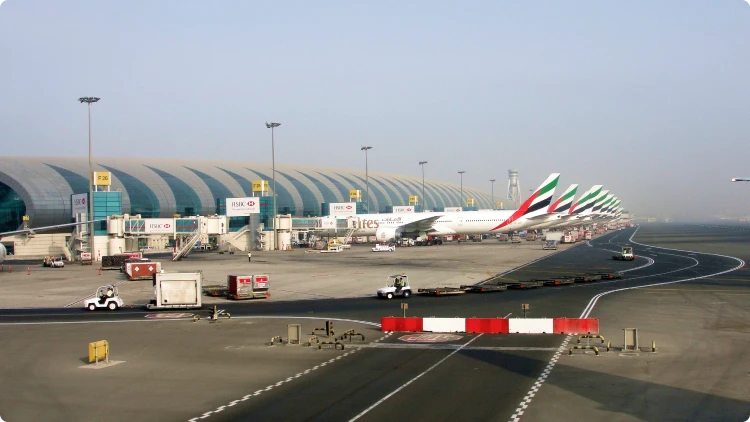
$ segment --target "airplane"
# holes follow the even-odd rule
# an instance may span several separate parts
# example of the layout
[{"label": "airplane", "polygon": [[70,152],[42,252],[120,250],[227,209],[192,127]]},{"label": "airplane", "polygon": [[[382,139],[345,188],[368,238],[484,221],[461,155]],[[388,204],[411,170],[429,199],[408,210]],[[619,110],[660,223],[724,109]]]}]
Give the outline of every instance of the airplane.
[{"label": "airplane", "polygon": [[[52,230],[60,228],[77,226],[79,225],[99,222],[107,220],[101,219],[97,220],[85,221],[84,222],[68,223],[56,225],[24,229],[0,233],[0,239],[5,236],[28,233],[29,234],[34,234],[38,231],[45,231]],[[7,256],[7,250],[5,246],[0,242],[0,265],[4,262]]]},{"label": "airplane", "polygon": [[750,177],[742,177],[738,178],[732,178],[731,181],[734,182],[750,182]]},{"label": "airplane", "polygon": [[[387,242],[400,237],[425,239],[429,236],[458,235],[475,235],[489,233],[511,233],[524,228],[533,222],[531,218],[546,214],[559,178],[560,173],[552,173],[517,210],[450,212],[408,214],[404,213],[384,214],[358,214],[340,218],[348,218],[352,236],[369,236],[376,235],[377,241]],[[322,230],[330,233],[331,229]]]},{"label": "airplane", "polygon": [[548,209],[548,213],[538,217],[533,218],[534,221],[539,221],[539,223],[526,227],[527,230],[536,229],[542,229],[551,227],[559,223],[561,218],[565,216],[573,204],[574,197],[577,190],[578,184],[572,184]]}]

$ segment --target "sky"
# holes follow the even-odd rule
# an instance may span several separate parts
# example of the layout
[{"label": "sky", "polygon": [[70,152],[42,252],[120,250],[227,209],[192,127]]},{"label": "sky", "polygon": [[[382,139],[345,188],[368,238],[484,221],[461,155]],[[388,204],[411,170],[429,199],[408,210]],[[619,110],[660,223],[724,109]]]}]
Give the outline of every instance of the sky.
[{"label": "sky", "polygon": [[81,96],[102,97],[92,108],[93,155],[103,157],[154,157],[262,162],[271,160],[271,140],[265,121],[281,122],[275,133],[275,162],[365,170],[364,145],[369,145],[368,170],[421,177],[420,161],[425,161],[425,179],[459,183],[462,170],[464,186],[490,191],[492,178],[497,198],[507,191],[508,169],[518,168],[524,196],[553,172],[562,173],[557,194],[576,182],[580,192],[597,183],[612,191],[634,215],[667,216],[683,220],[750,215],[750,183],[730,183],[731,177],[750,176],[750,4],[744,0],[548,1],[278,1],[132,0],[128,1],[66,0],[7,0],[0,5],[0,141],[4,156],[87,156],[87,108],[76,101]]}]

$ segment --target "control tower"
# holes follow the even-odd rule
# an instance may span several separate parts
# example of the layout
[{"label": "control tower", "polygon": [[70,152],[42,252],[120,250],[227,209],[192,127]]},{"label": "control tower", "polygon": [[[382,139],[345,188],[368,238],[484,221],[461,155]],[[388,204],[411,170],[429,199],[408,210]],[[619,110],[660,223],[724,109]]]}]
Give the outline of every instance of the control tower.
[{"label": "control tower", "polygon": [[520,206],[520,202],[521,198],[520,194],[519,171],[518,169],[510,169],[508,172],[509,176],[508,183],[508,194],[507,196],[510,203],[512,209],[518,209]]}]

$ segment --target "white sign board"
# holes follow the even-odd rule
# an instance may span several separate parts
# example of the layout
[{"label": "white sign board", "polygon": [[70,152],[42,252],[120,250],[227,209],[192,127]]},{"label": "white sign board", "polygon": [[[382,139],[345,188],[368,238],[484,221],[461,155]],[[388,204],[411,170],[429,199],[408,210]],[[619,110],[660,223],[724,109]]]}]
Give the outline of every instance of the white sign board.
[{"label": "white sign board", "polygon": [[412,206],[393,206],[393,213],[414,213],[414,207]]},{"label": "white sign board", "polygon": [[336,229],[336,218],[334,217],[320,217],[317,222],[316,227],[317,227],[324,230],[332,229]]},{"label": "white sign board", "polygon": [[174,232],[174,219],[156,218],[152,218],[150,219],[145,219],[144,233],[157,234],[170,234]]},{"label": "white sign board", "polygon": [[356,203],[353,202],[349,203],[329,203],[330,211],[329,216],[352,216],[356,215]]},{"label": "white sign board", "polygon": [[78,214],[84,213],[88,214],[88,196],[87,192],[82,194],[75,194],[71,196],[72,217],[74,217]]},{"label": "white sign board", "polygon": [[230,217],[235,216],[246,216],[250,214],[256,214],[260,213],[260,198],[256,197],[246,197],[244,198],[226,198],[226,215]]},{"label": "white sign board", "polygon": [[445,207],[444,210],[444,212],[461,212],[462,210],[462,208],[460,207]]}]

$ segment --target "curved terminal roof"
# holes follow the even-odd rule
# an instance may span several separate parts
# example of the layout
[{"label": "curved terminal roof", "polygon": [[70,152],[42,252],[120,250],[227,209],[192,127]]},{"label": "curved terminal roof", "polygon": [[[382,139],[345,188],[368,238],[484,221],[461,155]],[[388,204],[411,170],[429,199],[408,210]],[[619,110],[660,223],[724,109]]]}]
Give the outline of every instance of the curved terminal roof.
[{"label": "curved terminal roof", "polygon": [[[110,171],[112,175],[112,190],[122,191],[123,212],[149,217],[171,217],[175,214],[188,215],[211,215],[216,213],[218,198],[253,196],[251,185],[253,180],[267,180],[272,185],[272,166],[268,163],[118,158],[94,158],[93,171]],[[0,162],[0,224],[2,231],[16,229],[25,213],[30,216],[31,226],[42,226],[71,222],[71,194],[88,193],[87,176],[88,158],[38,157],[1,157]],[[296,165],[276,165],[277,212],[297,216],[319,216],[323,202],[349,202],[349,189],[360,189],[366,197],[366,176],[364,171],[357,170]],[[422,178],[378,172],[369,172],[370,212],[386,212],[386,206],[408,205],[408,195],[422,196]],[[462,205],[460,185],[425,179],[425,192],[428,210]],[[492,209],[491,194],[465,187],[462,196],[475,199],[475,207]]]}]

